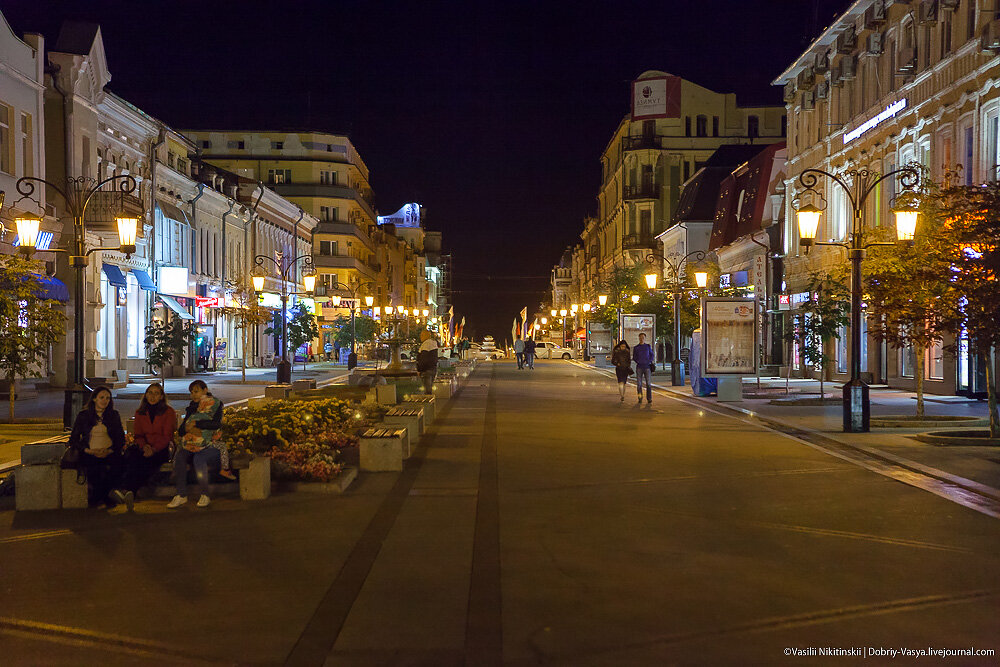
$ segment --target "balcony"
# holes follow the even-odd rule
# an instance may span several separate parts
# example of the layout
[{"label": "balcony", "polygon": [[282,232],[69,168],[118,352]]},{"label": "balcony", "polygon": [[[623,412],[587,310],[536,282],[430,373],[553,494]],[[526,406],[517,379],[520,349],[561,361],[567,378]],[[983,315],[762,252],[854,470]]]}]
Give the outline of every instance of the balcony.
[{"label": "balcony", "polygon": [[373,242],[367,233],[363,228],[349,222],[337,221],[321,221],[314,230],[314,234],[319,235],[336,235],[351,236],[358,239],[370,250],[374,252],[375,248]]},{"label": "balcony", "polygon": [[649,183],[644,183],[640,185],[625,186],[623,196],[624,200],[656,200],[660,198],[660,186]]},{"label": "balcony", "polygon": [[651,149],[652,150],[659,150],[663,149],[663,141],[665,137],[658,135],[639,135],[637,136],[629,136],[623,137],[622,142],[624,151],[630,151]]},{"label": "balcony", "polygon": [[317,254],[313,255],[314,266],[318,269],[345,269],[354,270],[369,278],[374,278],[373,267],[369,264],[352,256],[330,255],[324,255]]},{"label": "balcony", "polygon": [[354,200],[367,212],[373,221],[376,217],[371,202],[360,193],[352,188],[341,185],[333,185],[313,183],[284,183],[282,184],[269,184],[278,194],[284,197],[321,197]]},{"label": "balcony", "polygon": [[623,237],[622,244],[623,250],[632,250],[637,249],[641,250],[656,249],[656,240],[649,234],[628,234]]}]

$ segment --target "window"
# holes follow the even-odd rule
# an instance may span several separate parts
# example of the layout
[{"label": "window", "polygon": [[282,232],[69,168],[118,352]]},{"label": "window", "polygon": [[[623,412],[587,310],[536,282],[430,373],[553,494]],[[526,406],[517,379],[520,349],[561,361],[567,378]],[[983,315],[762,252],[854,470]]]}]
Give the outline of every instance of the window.
[{"label": "window", "polygon": [[13,114],[13,109],[5,104],[0,103],[0,171],[14,176],[14,147],[11,126]]},{"label": "window", "polygon": [[685,136],[689,137],[692,136],[691,131],[691,116],[685,116]]},{"label": "window", "polygon": [[931,63],[930,55],[931,47],[931,27],[929,24],[924,26],[922,38],[922,55],[921,59],[923,68],[929,67]]},{"label": "window", "polygon": [[204,140],[200,142],[200,144],[202,149],[210,149],[211,147],[211,142],[206,140]]},{"label": "window", "polygon": [[168,152],[167,159],[167,166],[171,168],[175,168],[175,163],[176,157],[174,152]]},{"label": "window", "polygon": [[755,115],[751,115],[748,117],[747,128],[747,136],[751,138],[755,138],[759,136],[759,117]]},{"label": "window", "polygon": [[848,367],[848,334],[846,325],[838,328],[837,332],[837,336],[835,340],[836,356],[836,364],[837,372],[842,374],[847,373]]},{"label": "window", "polygon": [[100,296],[104,305],[97,316],[99,328],[96,335],[97,350],[103,359],[116,358],[115,336],[117,305],[117,288],[109,283],[106,275],[101,270],[100,287]]},{"label": "window", "polygon": [[703,115],[698,115],[696,118],[696,133],[698,137],[707,137],[707,117]]},{"label": "window", "polygon": [[272,169],[268,171],[268,182],[271,184],[278,184],[291,183],[291,169]]},{"label": "window", "polygon": [[320,254],[326,256],[332,255],[332,241],[320,241]]},{"label": "window", "polygon": [[32,125],[32,118],[30,114],[25,113],[21,113],[21,135],[22,163],[22,176],[33,176],[33,156]]},{"label": "window", "polygon": [[998,175],[998,163],[1000,163],[1000,116],[996,109],[986,118],[986,142],[984,146],[983,154],[985,163],[983,172],[988,180],[996,180]]},{"label": "window", "polygon": [[914,350],[912,346],[900,349],[900,377],[913,378],[915,373],[916,360]]},{"label": "window", "polygon": [[937,341],[926,350],[927,357],[925,362],[926,376],[928,379],[939,380],[944,380],[944,366],[943,361],[944,353],[942,341]]},{"label": "window", "polygon": [[720,122],[718,116],[713,116],[713,135],[711,136],[717,137],[719,136]]},{"label": "window", "polygon": [[781,136],[784,137],[787,135],[787,116],[782,115],[781,120]]},{"label": "window", "polygon": [[326,147],[327,152],[333,152],[333,145],[331,144],[327,144]]},{"label": "window", "polygon": [[188,163],[186,159],[182,159],[178,157],[177,162],[177,171],[185,175],[189,175],[188,168]]},{"label": "window", "polygon": [[974,134],[971,126],[964,129],[965,148],[963,165],[964,167],[964,173],[965,185],[972,185],[973,181],[973,168]]},{"label": "window", "polygon": [[135,276],[131,273],[126,275],[127,282],[126,322],[127,328],[127,357],[136,358],[143,356],[140,352],[144,334],[144,325],[145,321],[143,303],[144,299]]},{"label": "window", "polygon": [[964,0],[966,4],[967,15],[966,32],[966,41],[971,40],[975,37],[976,21],[976,8],[977,0]]},{"label": "window", "polygon": [[284,142],[282,141],[273,141],[272,140],[271,145],[272,150],[283,150],[283,146]]},{"label": "window", "polygon": [[944,11],[941,23],[941,57],[942,59],[951,53],[952,49],[952,30],[953,24],[951,11]]},{"label": "window", "polygon": [[245,150],[245,141],[241,140],[231,140],[227,142],[227,148],[230,149]]},{"label": "window", "polygon": [[338,181],[336,171],[321,171],[320,176],[320,180],[321,184],[328,185],[336,185]]},{"label": "window", "polygon": [[683,180],[686,182],[690,177],[690,162],[684,160],[683,167]]}]

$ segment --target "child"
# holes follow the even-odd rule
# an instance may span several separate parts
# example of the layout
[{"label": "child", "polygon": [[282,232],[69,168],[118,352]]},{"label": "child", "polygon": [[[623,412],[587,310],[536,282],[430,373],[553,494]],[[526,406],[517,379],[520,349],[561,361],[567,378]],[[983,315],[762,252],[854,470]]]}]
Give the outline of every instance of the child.
[{"label": "child", "polygon": [[231,480],[237,480],[235,475],[230,468],[230,463],[228,447],[221,440],[221,432],[217,429],[200,429],[193,425],[200,420],[212,421],[222,403],[210,393],[206,393],[198,402],[196,412],[191,415],[189,419],[192,425],[187,427],[183,440],[184,446],[189,444],[199,447],[214,447],[220,451],[220,475]]}]

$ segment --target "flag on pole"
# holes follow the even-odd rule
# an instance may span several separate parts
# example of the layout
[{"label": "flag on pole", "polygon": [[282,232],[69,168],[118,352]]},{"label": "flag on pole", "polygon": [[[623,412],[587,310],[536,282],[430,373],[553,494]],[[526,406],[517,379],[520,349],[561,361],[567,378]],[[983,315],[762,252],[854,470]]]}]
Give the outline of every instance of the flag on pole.
[{"label": "flag on pole", "polygon": [[518,319],[515,317],[512,324],[512,328],[511,332],[512,336],[511,340],[512,344],[517,340],[518,336]]},{"label": "flag on pole", "polygon": [[454,338],[454,309],[452,305],[449,308],[448,333],[448,343],[449,347],[453,342]]},{"label": "flag on pole", "polygon": [[529,328],[529,334],[530,334],[532,338],[534,338],[537,325],[537,318],[533,318],[532,324]]},{"label": "flag on pole", "polygon": [[460,340],[463,334],[465,323],[465,317],[463,316],[459,324],[456,329],[455,338]]},{"label": "flag on pole", "polygon": [[527,322],[527,308],[526,306],[520,311],[521,329],[522,338],[526,338],[529,334],[527,330],[528,325]]}]

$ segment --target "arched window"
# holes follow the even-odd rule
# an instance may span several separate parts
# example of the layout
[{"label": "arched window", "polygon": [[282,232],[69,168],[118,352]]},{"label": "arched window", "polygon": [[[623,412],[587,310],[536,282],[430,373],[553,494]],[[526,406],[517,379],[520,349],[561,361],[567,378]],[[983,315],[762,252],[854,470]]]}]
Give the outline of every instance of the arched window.
[{"label": "arched window", "polygon": [[696,136],[701,137],[707,137],[707,117],[704,115],[698,115],[696,118]]}]

